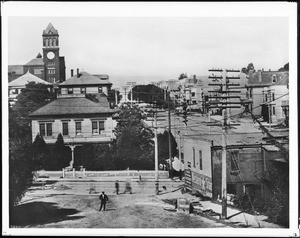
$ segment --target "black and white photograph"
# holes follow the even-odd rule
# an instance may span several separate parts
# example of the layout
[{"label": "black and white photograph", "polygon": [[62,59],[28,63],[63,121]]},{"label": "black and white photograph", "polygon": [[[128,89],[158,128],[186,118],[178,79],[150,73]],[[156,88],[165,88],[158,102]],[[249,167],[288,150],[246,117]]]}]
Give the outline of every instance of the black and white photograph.
[{"label": "black and white photograph", "polygon": [[1,5],[2,79],[2,236],[32,235],[85,236],[173,236],[189,237],[220,236],[263,236],[299,237],[298,132],[297,3],[284,1],[272,2],[55,2],[32,2],[2,1]]}]

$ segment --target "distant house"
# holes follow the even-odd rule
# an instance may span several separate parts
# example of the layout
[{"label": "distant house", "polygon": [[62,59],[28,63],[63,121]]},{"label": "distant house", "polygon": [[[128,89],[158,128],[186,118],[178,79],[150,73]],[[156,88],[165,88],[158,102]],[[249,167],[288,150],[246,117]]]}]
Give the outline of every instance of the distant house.
[{"label": "distant house", "polygon": [[52,87],[53,86],[49,83],[32,74],[28,71],[27,72],[27,73],[10,82],[8,85],[9,89],[9,101],[12,106],[17,100],[17,96],[21,93],[21,89],[26,88],[26,84],[27,84],[30,82],[41,83],[45,84],[49,86],[49,91]]},{"label": "distant house", "polygon": [[[265,185],[262,181],[267,177],[267,171],[270,165],[270,161],[281,159],[282,155],[278,148],[266,141],[263,134],[259,133],[249,133],[231,134],[227,136],[227,165],[227,194],[233,194],[235,195],[247,192],[253,197],[266,196],[265,189]],[[221,134],[213,134],[205,133],[203,134],[194,136],[192,135],[185,136],[184,140],[183,153],[184,158],[186,186],[193,191],[197,191],[204,196],[214,199],[221,197],[222,161],[222,138]],[[288,132],[279,132],[284,137],[288,137]]]},{"label": "distant house", "polygon": [[288,113],[289,97],[289,71],[267,71],[259,70],[256,72],[250,73],[248,82],[247,87],[247,93],[248,97],[253,103],[253,113],[254,115],[263,117],[263,120],[271,123],[275,123],[282,122],[285,118]]},{"label": "distant house", "polygon": [[60,84],[59,85],[59,90],[61,95],[83,94],[100,94],[104,93],[107,97],[109,91],[111,90],[112,84],[109,80],[109,76],[107,75],[93,75],[83,71],[81,73],[77,68],[77,75],[73,76],[73,69],[71,72],[71,78],[67,79],[66,81]]}]

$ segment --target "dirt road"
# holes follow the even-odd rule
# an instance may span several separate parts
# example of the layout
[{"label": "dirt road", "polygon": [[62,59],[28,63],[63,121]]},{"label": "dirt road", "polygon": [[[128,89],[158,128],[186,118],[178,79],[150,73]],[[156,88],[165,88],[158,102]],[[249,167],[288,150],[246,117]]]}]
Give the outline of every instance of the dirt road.
[{"label": "dirt road", "polygon": [[221,227],[227,227],[223,224],[197,215],[174,212],[166,209],[171,209],[175,206],[164,202],[167,199],[174,197],[180,196],[180,190],[177,195],[173,193],[161,195],[141,194],[109,194],[109,201],[107,205],[107,210],[99,212],[99,204],[98,194],[72,194],[61,191],[58,194],[53,191],[32,190],[27,193],[22,202],[15,210],[11,216],[11,223],[12,227],[29,228],[198,228]]}]

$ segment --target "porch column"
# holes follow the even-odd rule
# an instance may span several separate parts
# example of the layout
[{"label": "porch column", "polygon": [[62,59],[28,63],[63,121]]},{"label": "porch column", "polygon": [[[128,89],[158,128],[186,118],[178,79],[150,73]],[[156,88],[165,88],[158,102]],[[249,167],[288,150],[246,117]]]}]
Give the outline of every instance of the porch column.
[{"label": "porch column", "polygon": [[74,150],[77,145],[67,145],[70,147],[72,155],[72,159],[70,163],[70,168],[73,169],[74,161]]}]

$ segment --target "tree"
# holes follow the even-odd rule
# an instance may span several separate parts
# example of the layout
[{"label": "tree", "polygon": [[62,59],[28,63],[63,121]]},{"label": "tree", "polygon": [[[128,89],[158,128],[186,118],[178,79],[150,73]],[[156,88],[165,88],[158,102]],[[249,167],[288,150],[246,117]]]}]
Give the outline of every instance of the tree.
[{"label": "tree", "polygon": [[59,134],[55,143],[55,144],[52,149],[52,158],[49,162],[49,166],[48,164],[49,169],[54,170],[60,170],[63,168],[68,166],[70,161],[71,161],[70,154],[71,156],[69,148],[65,146],[64,140],[62,135],[60,132]]},{"label": "tree", "polygon": [[177,78],[180,80],[188,77],[186,73],[181,73],[179,77]]},{"label": "tree", "polygon": [[[136,85],[132,90],[133,96],[133,100],[135,100],[141,102],[152,104],[160,108],[167,108],[168,104],[168,98],[170,97],[169,92],[165,92],[164,89],[158,87],[152,84],[147,84],[149,85]],[[131,91],[128,95],[128,99],[131,99]]]},{"label": "tree", "polygon": [[13,113],[17,119],[17,123],[21,129],[19,136],[23,137],[31,134],[31,121],[28,116],[29,114],[48,103],[56,98],[56,95],[48,90],[47,85],[41,83],[29,82],[24,89],[22,89],[20,94],[17,96],[17,100],[16,104],[11,107],[10,113]]},{"label": "tree", "polygon": [[268,170],[269,176],[269,182],[267,185],[270,191],[270,198],[267,203],[267,214],[269,219],[275,223],[283,225],[287,227],[289,226],[289,164],[287,163],[278,162],[274,161]]},{"label": "tree", "polygon": [[112,107],[116,106],[116,101],[115,94],[117,94],[117,104],[119,103],[122,97],[120,94],[121,93],[117,90],[113,89],[108,92],[108,96],[107,98],[110,105]]},{"label": "tree", "polygon": [[283,71],[289,71],[289,63],[286,63],[284,66],[277,70],[280,71],[282,72]]},{"label": "tree", "polygon": [[32,145],[31,128],[31,122],[27,115],[54,99],[56,95],[48,90],[46,84],[38,84],[31,82],[26,85],[26,88],[22,89],[20,94],[18,95],[16,104],[9,108],[9,201],[10,211],[19,202],[30,183],[29,182],[33,176],[32,171],[42,168],[49,157],[49,151],[45,150],[42,154],[41,148],[45,148],[45,143],[42,138],[38,137]]},{"label": "tree", "polygon": [[51,164],[52,164],[50,160],[50,151],[45,142],[43,138],[43,137],[38,134],[37,135],[33,143],[32,144],[32,161],[35,166],[35,167],[37,170],[46,169],[51,169]]},{"label": "tree", "polygon": [[119,122],[115,130],[116,139],[113,142],[111,151],[114,158],[113,158],[116,169],[125,169],[129,167],[131,169],[154,169],[154,144],[153,139],[154,135],[152,131],[142,120],[144,117],[141,112],[139,108],[135,106],[131,107],[122,106],[120,109],[119,118]]},{"label": "tree", "polygon": [[241,70],[242,73],[249,74],[251,70],[252,71],[255,72],[255,69],[253,63],[249,63],[247,67],[243,67]]},{"label": "tree", "polygon": [[[169,158],[169,135],[168,131],[165,130],[163,133],[158,134],[157,138],[158,140],[158,159],[159,163],[165,163],[165,160]],[[176,141],[174,137],[171,132],[171,156],[173,157],[178,155],[177,145]]]}]

